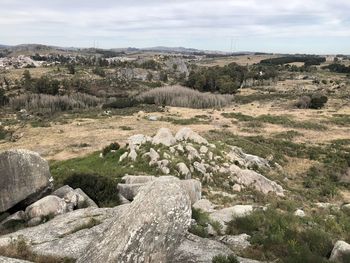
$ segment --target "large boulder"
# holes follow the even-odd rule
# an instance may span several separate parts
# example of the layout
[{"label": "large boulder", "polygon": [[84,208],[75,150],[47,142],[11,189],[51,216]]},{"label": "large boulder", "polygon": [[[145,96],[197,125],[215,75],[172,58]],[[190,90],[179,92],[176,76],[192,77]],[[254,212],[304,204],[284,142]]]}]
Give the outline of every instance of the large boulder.
[{"label": "large boulder", "polygon": [[191,141],[198,144],[204,144],[208,145],[209,144],[207,140],[195,132],[190,128],[186,127],[185,127],[181,129],[176,133],[175,138],[178,141]]},{"label": "large boulder", "polygon": [[62,199],[58,197],[53,195],[49,195],[39,200],[26,208],[25,213],[27,219],[30,220],[35,218],[39,218],[42,219],[49,216],[54,216],[68,212],[68,207],[66,202]]},{"label": "large boulder", "polygon": [[34,201],[51,187],[51,177],[48,162],[42,158],[37,153],[26,150],[11,150],[0,153],[0,213],[9,209],[23,200],[27,200],[28,204]]},{"label": "large boulder", "polygon": [[337,241],[336,244],[335,244],[330,257],[330,261],[338,263],[348,263],[350,259],[350,244],[349,244],[344,241]]},{"label": "large boulder", "polygon": [[64,185],[58,189],[53,192],[52,195],[58,196],[60,198],[64,199],[68,205],[70,210],[77,209],[79,209],[89,207],[98,207],[96,203],[84,192],[79,188],[75,189],[74,189],[67,185]]},{"label": "large boulder", "polygon": [[129,205],[124,205],[113,208],[89,208],[76,210],[65,214],[59,215],[47,222],[34,227],[26,228],[13,233],[2,236],[0,236],[0,246],[6,246],[11,244],[15,240],[19,239],[24,240],[31,250],[36,253],[43,256],[64,257],[76,259],[83,255],[89,244],[95,242],[96,237],[108,228],[111,222],[117,222],[120,215],[124,214]]},{"label": "large boulder", "polygon": [[253,155],[244,153],[242,149],[238,147],[234,146],[231,146],[231,150],[227,155],[229,159],[233,162],[237,162],[242,166],[246,167],[247,168],[256,168],[254,167],[263,168],[268,168],[270,167],[269,162],[265,159],[258,156]]},{"label": "large boulder", "polygon": [[284,190],[281,185],[252,170],[246,169],[242,169],[239,167],[235,165],[230,165],[229,170],[231,174],[237,182],[238,184],[243,185],[247,187],[253,187],[258,191],[263,192],[261,193],[267,194],[271,192],[276,194],[278,196],[284,196]]},{"label": "large boulder", "polygon": [[126,184],[142,184],[150,182],[155,180],[156,178],[155,176],[141,175],[124,175],[126,176],[122,177],[122,181]]},{"label": "large boulder", "polygon": [[158,144],[162,144],[169,147],[170,146],[174,145],[176,142],[176,140],[173,135],[169,128],[160,128],[155,136],[154,137],[153,136],[152,143],[156,145]]},{"label": "large boulder", "polygon": [[144,186],[134,200],[129,206],[129,208],[117,221],[113,222],[103,234],[94,242],[89,247],[82,257],[78,259],[77,263],[114,262],[122,262],[126,263],[137,262],[169,262],[168,259],[172,258],[175,249],[179,244],[186,232],[190,224],[191,218],[191,207],[190,200],[187,194],[175,179],[161,177],[156,180]]}]

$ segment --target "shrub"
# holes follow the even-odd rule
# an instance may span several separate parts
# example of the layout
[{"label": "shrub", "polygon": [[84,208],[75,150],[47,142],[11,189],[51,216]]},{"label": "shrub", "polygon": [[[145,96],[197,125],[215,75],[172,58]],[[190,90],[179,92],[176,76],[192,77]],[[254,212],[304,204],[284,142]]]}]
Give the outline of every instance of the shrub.
[{"label": "shrub", "polygon": [[106,72],[102,69],[104,68],[99,67],[95,67],[92,71],[93,73],[101,77],[105,77],[106,76]]},{"label": "shrub", "polygon": [[0,89],[0,106],[2,106],[8,103],[9,99],[8,98],[5,94],[5,90],[1,88]]},{"label": "shrub", "polygon": [[136,106],[140,103],[138,101],[132,98],[115,98],[115,100],[109,103],[104,104],[102,107],[103,109],[110,108],[120,109],[132,107]]},{"label": "shrub", "polygon": [[212,260],[212,263],[239,263],[239,262],[236,256],[232,254],[233,255],[224,256],[226,255],[219,255],[215,256]]},{"label": "shrub", "polygon": [[296,104],[296,108],[297,107],[301,109],[309,109],[307,108],[314,109],[319,109],[323,107],[326,102],[327,104],[328,99],[326,96],[318,94],[314,94],[310,96],[302,96]]},{"label": "shrub", "polygon": [[154,101],[155,104],[165,106],[185,107],[196,108],[206,108],[223,107],[229,105],[233,99],[233,95],[222,95],[207,93],[202,93],[198,91],[187,88],[180,86],[170,86],[166,87],[157,88],[143,93],[137,98],[141,101]]},{"label": "shrub", "polygon": [[75,93],[70,95],[56,96],[40,94],[27,94],[18,96],[10,99],[9,104],[11,108],[15,110],[26,109],[32,111],[51,113],[76,109],[82,109],[86,108],[95,107],[101,104],[102,100],[94,96],[89,95],[80,93]]},{"label": "shrub", "polygon": [[120,145],[116,142],[112,143],[109,145],[103,148],[102,152],[103,156],[105,156],[113,150],[115,151],[120,149]]},{"label": "shrub", "polygon": [[117,181],[107,177],[90,174],[73,174],[64,180],[64,184],[71,186],[73,188],[80,188],[93,200],[97,203],[99,207],[111,207],[119,205],[119,199],[117,187]]}]

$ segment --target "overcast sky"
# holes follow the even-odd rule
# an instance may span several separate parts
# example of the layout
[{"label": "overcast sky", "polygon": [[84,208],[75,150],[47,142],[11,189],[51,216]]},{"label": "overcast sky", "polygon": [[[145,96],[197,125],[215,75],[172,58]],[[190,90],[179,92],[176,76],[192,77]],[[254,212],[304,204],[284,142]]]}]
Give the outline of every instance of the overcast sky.
[{"label": "overcast sky", "polygon": [[125,47],[180,46],[214,50],[233,51],[253,51],[303,53],[343,53],[350,54],[350,0],[200,0],[94,0],[0,0],[0,44],[38,43],[62,46],[91,47],[95,44],[102,48]]}]

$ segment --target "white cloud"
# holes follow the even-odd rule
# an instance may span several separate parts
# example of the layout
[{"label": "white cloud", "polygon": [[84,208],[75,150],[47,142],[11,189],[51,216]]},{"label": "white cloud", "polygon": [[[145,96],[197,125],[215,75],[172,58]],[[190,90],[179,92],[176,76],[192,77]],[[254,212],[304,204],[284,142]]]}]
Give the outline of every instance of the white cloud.
[{"label": "white cloud", "polygon": [[[127,44],[132,46],[161,45],[168,45],[172,43],[201,47],[225,49],[227,44],[220,44],[220,41],[226,41],[232,37],[243,39],[271,38],[281,42],[285,38],[297,38],[308,43],[307,39],[327,37],[328,41],[339,38],[350,38],[350,16],[347,11],[350,10],[350,2],[345,0],[326,0],[322,1],[310,0],[281,1],[275,0],[264,1],[252,0],[177,0],[173,1],[149,0],[124,0],[120,1],[104,0],[95,1],[91,0],[28,0],[24,1],[16,0],[1,0],[0,19],[0,42],[7,43],[19,43],[38,42],[71,46],[71,44],[85,46],[90,44],[95,39],[101,39],[102,46],[109,47],[115,47]],[[256,50],[260,49],[257,44]]]}]

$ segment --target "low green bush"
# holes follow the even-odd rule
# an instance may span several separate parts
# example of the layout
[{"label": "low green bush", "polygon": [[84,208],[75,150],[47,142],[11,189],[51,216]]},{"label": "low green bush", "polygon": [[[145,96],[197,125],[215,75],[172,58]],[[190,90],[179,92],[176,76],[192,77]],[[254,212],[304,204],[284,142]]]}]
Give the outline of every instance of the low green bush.
[{"label": "low green bush", "polygon": [[93,200],[97,203],[99,207],[112,207],[116,206],[120,204],[117,187],[118,181],[110,178],[96,175],[92,174],[73,174],[64,180],[64,184],[71,186],[73,188],[80,188]]},{"label": "low green bush", "polygon": [[113,150],[114,151],[116,151],[120,149],[120,145],[116,142],[114,142],[109,145],[103,148],[102,152],[103,156],[105,156]]},{"label": "low green bush", "polygon": [[212,263],[239,263],[239,262],[236,256],[232,254],[233,255],[224,256],[226,255],[219,255],[215,256],[212,260]]},{"label": "low green bush", "polygon": [[109,103],[104,104],[102,107],[104,109],[112,108],[116,109],[120,109],[132,107],[137,106],[139,103],[140,102],[132,98],[115,98],[115,100]]}]

